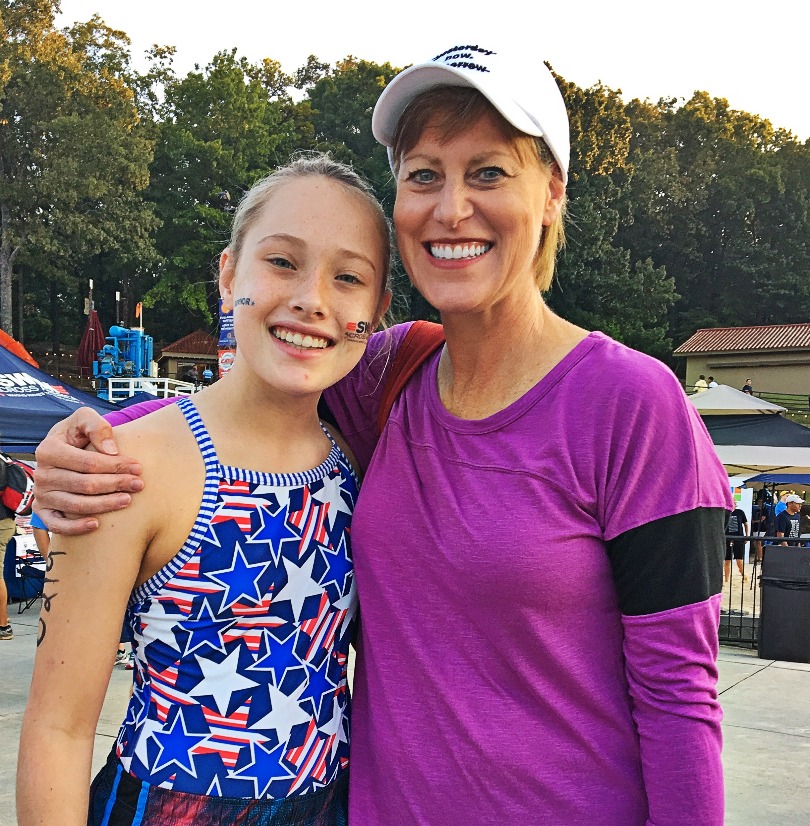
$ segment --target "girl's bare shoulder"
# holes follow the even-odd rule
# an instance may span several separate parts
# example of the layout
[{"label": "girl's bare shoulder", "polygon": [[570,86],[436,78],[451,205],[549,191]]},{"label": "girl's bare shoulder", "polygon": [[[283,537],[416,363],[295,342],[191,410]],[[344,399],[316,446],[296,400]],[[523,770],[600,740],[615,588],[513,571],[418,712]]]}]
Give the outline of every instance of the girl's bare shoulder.
[{"label": "girl's bare shoulder", "polygon": [[134,496],[130,507],[153,511],[162,509],[155,506],[165,502],[167,495],[178,492],[178,481],[194,476],[194,469],[198,463],[202,470],[202,461],[196,441],[180,409],[174,403],[143,417],[115,427],[115,438],[120,454],[133,457],[142,465],[143,491]]}]

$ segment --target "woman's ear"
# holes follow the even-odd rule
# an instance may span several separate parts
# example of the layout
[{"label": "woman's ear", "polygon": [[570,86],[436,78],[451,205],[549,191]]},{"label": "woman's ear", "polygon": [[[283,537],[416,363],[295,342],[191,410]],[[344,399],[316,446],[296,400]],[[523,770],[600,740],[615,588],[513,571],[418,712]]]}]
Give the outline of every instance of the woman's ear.
[{"label": "woman's ear", "polygon": [[549,197],[545,207],[542,224],[545,226],[549,226],[555,222],[559,216],[565,202],[566,188],[558,170],[555,166],[548,182]]},{"label": "woman's ear", "polygon": [[232,287],[235,276],[235,259],[229,247],[223,250],[220,256],[219,263],[219,290],[222,301],[222,312],[230,312],[233,308],[233,296]]}]

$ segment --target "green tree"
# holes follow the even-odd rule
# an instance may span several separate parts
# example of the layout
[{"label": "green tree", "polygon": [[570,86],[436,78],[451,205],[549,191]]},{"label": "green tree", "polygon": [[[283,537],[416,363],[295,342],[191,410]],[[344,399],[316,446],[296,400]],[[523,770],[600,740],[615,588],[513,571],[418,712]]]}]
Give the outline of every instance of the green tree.
[{"label": "green tree", "polygon": [[12,331],[12,286],[15,264],[41,275],[35,265],[47,263],[45,278],[62,284],[55,292],[63,297],[76,290],[81,261],[104,250],[125,260],[146,259],[152,252],[149,234],[155,222],[140,194],[147,184],[151,145],[141,126],[132,88],[127,36],[107,27],[98,17],[59,32],[53,25],[58,3],[39,0],[1,0],[0,5],[0,327]]},{"label": "green tree", "polygon": [[[337,159],[349,164],[369,181],[390,219],[395,197],[395,186],[386,151],[373,137],[371,126],[372,112],[381,92],[400,70],[388,63],[380,64],[348,56],[330,69],[311,57],[305,74],[312,82],[308,87],[308,99],[313,111],[312,117],[315,133],[315,147],[322,151],[330,151]],[[396,322],[413,318],[437,318],[437,314],[421,297],[413,287],[400,264],[396,261],[392,272],[393,296],[391,315]]]},{"label": "green tree", "polygon": [[148,195],[161,222],[155,238],[162,260],[150,276],[144,304],[153,309],[152,317],[157,336],[170,337],[189,332],[195,325],[209,325],[216,307],[217,294],[213,280],[217,256],[227,242],[231,213],[239,199],[257,179],[278,165],[278,153],[291,144],[295,119],[289,117],[294,107],[285,89],[293,83],[272,60],[253,65],[233,51],[220,51],[202,71],[198,69],[179,79],[170,79],[165,85],[164,111],[151,171],[152,178]]},{"label": "green tree", "polygon": [[698,91],[682,107],[672,100],[661,100],[657,105],[633,101],[626,109],[633,126],[631,157],[635,172],[631,185],[630,207],[633,217],[620,231],[622,243],[640,256],[647,256],[674,277],[680,298],[669,317],[674,339],[681,342],[700,327],[799,321],[805,319],[810,308],[810,270],[808,266],[808,145],[801,146],[789,132],[774,129],[768,121],[751,114],[732,110],[726,101]]},{"label": "green tree", "polygon": [[629,155],[631,127],[619,93],[600,85],[584,89],[558,78],[569,113],[571,132],[571,164],[568,189],[569,199],[566,246],[559,259],[557,276],[548,297],[550,305],[566,318],[588,329],[600,329],[621,341],[658,357],[666,357],[670,348],[667,332],[667,311],[675,299],[674,283],[663,268],[655,266],[648,255],[642,255],[621,243],[620,228],[634,219],[627,203],[634,171]]}]

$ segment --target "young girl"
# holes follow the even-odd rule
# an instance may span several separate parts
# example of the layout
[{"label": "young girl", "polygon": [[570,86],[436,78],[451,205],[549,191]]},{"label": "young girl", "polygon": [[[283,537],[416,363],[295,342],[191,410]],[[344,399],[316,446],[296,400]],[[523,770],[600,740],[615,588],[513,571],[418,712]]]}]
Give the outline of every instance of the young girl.
[{"label": "young girl", "polygon": [[[148,486],[128,510],[103,517],[98,531],[84,538],[53,538],[33,679],[20,747],[18,811],[20,824],[180,826],[186,824],[334,826],[345,824],[348,757],[347,654],[356,607],[349,529],[358,483],[345,454],[319,420],[316,407],[322,390],[349,372],[364,353],[366,335],[356,331],[374,328],[388,307],[389,232],[385,217],[366,185],[349,169],[323,156],[298,160],[256,184],[236,212],[230,244],[220,257],[220,292],[234,311],[238,353],[232,370],[220,382],[115,431],[122,450],[139,457]],[[94,736],[125,611],[136,659],[134,693],[109,760],[88,792]]]}]

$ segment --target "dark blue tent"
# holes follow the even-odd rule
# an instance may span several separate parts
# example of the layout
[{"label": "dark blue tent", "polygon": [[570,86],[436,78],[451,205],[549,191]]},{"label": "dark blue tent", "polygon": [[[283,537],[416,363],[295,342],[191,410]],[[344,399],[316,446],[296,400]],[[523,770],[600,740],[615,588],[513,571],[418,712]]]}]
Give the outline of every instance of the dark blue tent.
[{"label": "dark blue tent", "polygon": [[89,406],[102,413],[117,409],[116,405],[105,401],[67,385],[52,377],[11,353],[5,347],[0,347],[0,450],[11,453],[32,453],[53,425],[81,406]]}]

